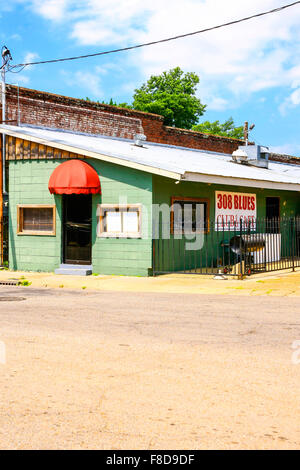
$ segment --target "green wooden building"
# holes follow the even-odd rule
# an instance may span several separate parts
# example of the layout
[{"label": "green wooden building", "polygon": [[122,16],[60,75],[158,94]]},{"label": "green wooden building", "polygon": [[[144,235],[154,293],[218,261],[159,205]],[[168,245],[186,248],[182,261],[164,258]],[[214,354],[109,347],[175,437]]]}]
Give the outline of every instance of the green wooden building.
[{"label": "green wooden building", "polygon": [[[20,270],[81,274],[91,273],[148,276],[155,272],[185,271],[194,267],[199,272],[234,263],[230,254],[235,252],[229,241],[243,232],[245,241],[257,233],[259,220],[273,221],[273,225],[259,229],[264,242],[264,260],[269,263],[290,257],[289,247],[298,242],[298,225],[294,226],[296,241],[291,241],[290,226],[284,229],[284,220],[296,220],[300,212],[300,165],[268,161],[267,149],[261,149],[255,157],[243,157],[243,151],[234,156],[218,153],[125,139],[80,134],[34,127],[1,125],[0,130],[6,134],[6,157],[8,165],[9,205],[9,265],[11,269]],[[199,235],[199,244],[193,249],[186,250],[186,233]],[[266,254],[271,234],[273,246],[271,255]],[[182,220],[187,222],[188,229],[183,229]],[[299,254],[294,246],[293,257]],[[255,262],[255,248],[251,256]],[[257,257],[256,265],[262,264]],[[171,209],[177,206],[178,213]],[[225,249],[228,259],[225,263]]]}]

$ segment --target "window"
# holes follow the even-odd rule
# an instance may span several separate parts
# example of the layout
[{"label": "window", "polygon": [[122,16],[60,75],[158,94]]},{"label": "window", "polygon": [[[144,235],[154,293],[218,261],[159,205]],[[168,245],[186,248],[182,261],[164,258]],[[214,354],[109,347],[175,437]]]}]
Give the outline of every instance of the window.
[{"label": "window", "polygon": [[266,218],[268,219],[279,218],[280,214],[280,198],[278,197],[266,197]]},{"label": "window", "polygon": [[98,214],[99,218],[98,229],[98,236],[103,237],[126,238],[141,238],[141,204],[127,205],[102,205],[104,204],[98,206]]},{"label": "window", "polygon": [[21,234],[36,235],[55,235],[56,231],[56,221],[55,217],[56,213],[55,205],[17,205],[17,232],[20,236]]},{"label": "window", "polygon": [[171,202],[172,207],[171,216],[171,233],[178,234],[188,234],[206,232],[204,233],[209,233],[209,199],[204,198],[172,197]]}]

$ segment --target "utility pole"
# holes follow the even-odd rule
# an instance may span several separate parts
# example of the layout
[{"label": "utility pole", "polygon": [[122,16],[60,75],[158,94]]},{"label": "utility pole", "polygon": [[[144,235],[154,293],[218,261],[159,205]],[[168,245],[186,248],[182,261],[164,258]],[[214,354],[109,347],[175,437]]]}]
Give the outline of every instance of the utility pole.
[{"label": "utility pole", "polygon": [[[4,205],[4,198],[7,194],[6,189],[6,176],[5,172],[6,154],[6,137],[4,133],[2,135],[1,157],[0,166],[0,265],[3,264],[3,251],[4,221],[3,217]],[[2,123],[5,124],[6,120],[6,86],[5,79],[6,67],[12,58],[10,52],[6,46],[3,46],[1,51],[2,59],[1,73],[2,91]]]},{"label": "utility pole", "polygon": [[[5,81],[6,67],[12,58],[9,49],[5,46],[3,46],[1,51],[2,59],[1,75],[2,89],[2,123],[5,124],[6,120],[6,83]],[[5,162],[6,142],[6,138],[5,134],[2,134],[3,138],[2,139],[2,193],[6,195],[6,188],[5,167]]]},{"label": "utility pole", "polygon": [[[6,93],[5,72],[5,60],[2,54],[2,67],[1,72],[2,94],[2,123],[5,124],[6,116]],[[5,157],[6,143],[5,134],[2,134],[2,194],[6,193],[5,182]]]},{"label": "utility pole", "polygon": [[244,127],[244,137],[245,145],[247,146],[249,143],[249,135],[250,131],[251,131],[255,128],[255,124],[254,123],[249,126],[249,123],[246,121],[245,120]]},{"label": "utility pole", "polygon": [[[5,147],[6,143],[4,134],[2,134],[1,149],[0,174],[0,266],[3,265],[4,259],[4,252],[3,248],[4,240],[4,221],[3,217],[4,203],[4,196],[3,198],[5,188],[4,184],[3,184],[5,180],[4,176],[5,158]],[[5,90],[5,71],[4,58],[2,55],[1,81],[2,85],[1,91],[2,99],[2,122],[5,121],[5,107],[6,103]]]},{"label": "utility pole", "polygon": [[247,120],[244,124],[244,135],[245,145],[248,145],[249,132],[248,128],[248,124]]}]

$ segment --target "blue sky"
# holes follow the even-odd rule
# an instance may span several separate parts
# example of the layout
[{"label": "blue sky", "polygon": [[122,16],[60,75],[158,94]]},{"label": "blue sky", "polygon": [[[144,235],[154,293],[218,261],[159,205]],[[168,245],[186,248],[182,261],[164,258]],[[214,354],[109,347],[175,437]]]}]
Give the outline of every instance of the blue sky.
[{"label": "blue sky", "polygon": [[[251,138],[258,143],[271,146],[275,150],[300,156],[300,4],[282,12],[209,33],[137,50],[90,59],[29,67],[18,74],[7,74],[7,81],[28,87],[76,97],[107,101],[111,98],[118,102],[130,102],[134,90],[151,76],[179,65],[185,71],[194,71],[201,77],[197,93],[203,103],[207,104],[207,110],[202,120],[225,120],[231,115],[239,126],[246,120],[256,125]],[[175,35],[208,27],[286,4],[287,0],[194,0],[60,0],[0,0],[0,33],[1,43],[7,45],[11,51],[14,65],[29,60],[48,59],[93,53]]]}]

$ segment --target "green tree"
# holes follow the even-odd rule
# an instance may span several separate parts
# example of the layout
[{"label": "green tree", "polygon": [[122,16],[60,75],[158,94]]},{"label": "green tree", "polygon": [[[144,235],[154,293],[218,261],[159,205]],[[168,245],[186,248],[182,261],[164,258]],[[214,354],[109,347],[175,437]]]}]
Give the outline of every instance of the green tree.
[{"label": "green tree", "polygon": [[[150,77],[148,81],[139,88],[134,91],[133,100],[133,104],[125,103],[118,103],[111,98],[108,102],[104,101],[96,101],[100,104],[105,104],[162,115],[164,118],[165,125],[188,129],[210,134],[240,139],[243,139],[243,126],[236,127],[231,117],[223,123],[217,120],[213,122],[207,121],[199,123],[199,117],[204,114],[206,107],[195,95],[197,86],[200,80],[198,76],[194,73],[184,73],[179,66],[159,75]],[[92,101],[87,96],[86,101]]]},{"label": "green tree", "polygon": [[213,122],[208,121],[202,122],[204,123],[197,124],[192,127],[192,130],[198,131],[204,133],[212,134],[222,136],[234,138],[239,139],[243,139],[244,133],[243,126],[235,127],[234,120],[233,122],[232,116],[223,123],[218,120]]},{"label": "green tree", "polygon": [[121,107],[123,108],[132,109],[132,105],[129,104],[125,102],[121,103],[118,103],[111,98],[110,99],[108,102],[103,100],[104,101],[98,101],[100,100],[94,101],[92,100],[88,97],[86,97],[85,100],[86,101],[99,104],[107,104],[113,106]]},{"label": "green tree", "polygon": [[123,108],[132,109],[132,105],[131,105],[126,102],[120,103],[118,103],[111,98],[109,101],[110,102],[103,101],[100,103],[107,104],[113,106],[121,107]]},{"label": "green tree", "polygon": [[158,114],[164,116],[164,121],[165,125],[189,129],[198,122],[198,118],[205,112],[206,105],[203,105],[199,99],[195,95],[196,91],[196,87],[199,82],[199,77],[194,73],[184,73],[179,66],[157,76],[151,76],[149,80],[134,92],[132,107],[137,110]]}]

